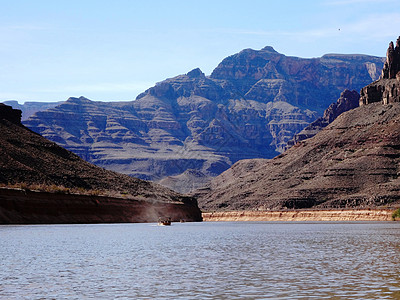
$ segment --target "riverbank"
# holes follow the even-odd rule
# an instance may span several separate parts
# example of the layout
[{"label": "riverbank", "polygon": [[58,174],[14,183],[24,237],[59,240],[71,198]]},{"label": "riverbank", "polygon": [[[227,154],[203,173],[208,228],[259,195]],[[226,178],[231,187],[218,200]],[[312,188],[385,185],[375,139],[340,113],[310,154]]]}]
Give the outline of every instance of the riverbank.
[{"label": "riverbank", "polygon": [[341,210],[314,210],[270,211],[242,211],[222,212],[202,213],[203,221],[392,221],[392,216],[394,209],[345,209]]}]

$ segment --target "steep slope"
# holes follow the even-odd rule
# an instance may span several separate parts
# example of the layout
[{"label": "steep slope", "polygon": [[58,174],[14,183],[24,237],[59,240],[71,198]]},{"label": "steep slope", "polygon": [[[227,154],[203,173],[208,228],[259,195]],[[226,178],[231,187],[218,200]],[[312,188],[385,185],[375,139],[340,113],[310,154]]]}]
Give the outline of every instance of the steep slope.
[{"label": "steep slope", "polygon": [[[155,180],[181,191],[187,191],[192,187],[197,187],[193,180],[205,182],[211,177],[218,175],[239,160],[249,158],[271,158],[282,152],[291,138],[319,116],[328,105],[332,103],[345,88],[357,90],[379,77],[383,63],[382,58],[362,55],[326,55],[320,58],[306,59],[285,56],[269,47],[259,50],[244,50],[223,60],[210,76],[205,76],[198,68],[186,74],[171,78],[157,84],[140,95],[133,102],[107,103],[94,102],[84,98],[72,98],[57,107],[37,113],[24,123],[28,127],[64,147],[76,153],[81,157],[99,166],[144,179]],[[184,178],[185,184],[181,184],[180,178]],[[202,174],[203,178],[192,174]]]},{"label": "steep slope", "polygon": [[400,203],[400,102],[387,105],[373,104],[360,107],[342,114],[336,120],[313,137],[297,144],[279,156],[271,160],[247,160],[236,163],[233,167],[214,179],[208,188],[197,192],[200,207],[206,211],[223,210],[257,210],[291,208],[322,208],[369,207]]},{"label": "steep slope", "polygon": [[[104,194],[126,198],[124,204],[125,209],[129,207],[129,200],[133,206],[137,205],[137,201],[142,201],[147,206],[171,203],[179,204],[179,210],[188,210],[191,220],[201,220],[200,212],[194,199],[182,196],[164,187],[125,175],[102,169],[83,160],[71,152],[27,129],[20,123],[21,111],[15,110],[8,106],[0,104],[0,185],[9,186],[40,187],[45,190],[51,189],[62,192],[77,191],[84,194]],[[35,209],[35,204],[27,203],[32,199],[40,203],[37,196],[26,197],[22,195],[17,195],[8,189],[0,189],[0,224],[9,213],[17,211],[27,206]],[[62,203],[71,199],[70,205],[64,205],[70,210],[80,198],[76,195],[68,197],[68,195],[58,196],[53,194],[45,199],[46,205],[55,205],[52,210],[57,211],[57,199],[63,197]],[[123,200],[93,198],[86,198],[88,203],[97,204],[93,209],[98,210],[102,208],[102,201],[107,201],[109,206],[119,207],[114,203]],[[127,221],[128,219],[119,219],[115,215],[112,220]],[[86,217],[91,218],[90,211],[85,211]],[[25,205],[17,204],[19,200],[24,201]],[[133,220],[135,216],[130,216],[128,220]],[[43,216],[43,221],[49,216]],[[3,211],[8,210],[6,215]],[[109,212],[103,210],[104,214]]]}]

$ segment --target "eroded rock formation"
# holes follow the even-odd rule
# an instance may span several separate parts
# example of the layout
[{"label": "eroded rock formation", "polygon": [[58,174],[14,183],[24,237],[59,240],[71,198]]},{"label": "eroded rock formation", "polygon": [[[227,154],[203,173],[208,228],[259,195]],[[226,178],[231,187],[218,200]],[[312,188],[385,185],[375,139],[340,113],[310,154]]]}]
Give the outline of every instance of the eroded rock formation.
[{"label": "eroded rock formation", "polygon": [[360,93],[360,106],[363,105],[379,102],[383,104],[387,104],[396,102],[400,102],[400,36],[396,42],[396,46],[394,46],[393,42],[390,42],[387,52],[386,59],[380,79],[363,88]]},{"label": "eroded rock formation", "polygon": [[396,46],[395,47],[393,41],[390,42],[389,45],[386,56],[386,61],[383,68],[382,72],[381,79],[395,79],[397,75],[400,71],[400,35],[396,42]]}]

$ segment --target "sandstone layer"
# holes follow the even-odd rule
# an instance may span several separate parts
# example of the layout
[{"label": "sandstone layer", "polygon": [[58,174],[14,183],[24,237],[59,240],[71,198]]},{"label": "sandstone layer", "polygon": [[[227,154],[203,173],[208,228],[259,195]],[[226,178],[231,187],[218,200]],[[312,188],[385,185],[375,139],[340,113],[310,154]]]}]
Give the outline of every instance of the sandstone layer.
[{"label": "sandstone layer", "polygon": [[[379,77],[383,63],[383,58],[361,55],[349,55],[329,54],[319,58],[307,59],[286,56],[277,52],[271,46],[258,50],[246,49],[223,60],[215,69],[209,77],[199,69],[160,82],[140,95],[133,102],[105,103],[91,101],[83,97],[70,99],[59,106],[37,113],[24,122],[29,128],[77,154],[86,160],[102,167],[143,179],[159,181],[177,190],[185,192],[221,173],[239,160],[251,158],[271,158],[282,152],[291,138],[318,117],[338,96],[345,89],[359,89]],[[202,174],[202,179],[192,174]]]},{"label": "sandstone layer", "polygon": [[306,210],[284,211],[247,211],[223,212],[203,213],[202,216],[204,221],[279,221],[287,222],[296,221],[391,221],[393,212],[395,210],[387,209],[365,209],[363,210]]},{"label": "sandstone layer", "polygon": [[399,206],[400,199],[400,102],[386,105],[374,104],[359,107],[344,113],[312,138],[300,142],[282,154],[271,160],[246,160],[236,163],[233,167],[214,179],[208,187],[197,191],[200,207],[205,211],[260,210],[288,208],[292,209],[313,208],[365,208],[385,206]]},{"label": "sandstone layer", "polygon": [[[106,170],[86,162],[71,152],[29,130],[20,123],[21,111],[15,110],[8,106],[0,104],[0,186],[24,186],[28,188],[33,187],[58,191],[65,194],[47,194],[29,193],[25,188],[23,192],[14,192],[8,189],[0,189],[0,215],[5,219],[0,219],[0,223],[17,223],[22,220],[29,222],[90,222],[97,220],[112,221],[110,220],[129,221],[125,214],[118,216],[110,216],[115,213],[127,212],[132,220],[155,221],[133,213],[140,212],[139,206],[143,205],[144,209],[156,205],[160,214],[166,207],[165,214],[170,214],[173,210],[168,207],[175,207],[187,212],[187,220],[201,221],[201,214],[195,199],[179,194],[159,185]],[[92,193],[118,195],[125,199],[105,199],[100,201],[98,197],[91,198],[81,194]],[[79,191],[81,195],[70,194],[70,191]],[[96,206],[88,208],[90,202]],[[78,217],[81,211],[84,216]],[[122,207],[117,208],[120,202]],[[133,205],[131,210],[128,205]],[[29,219],[30,214],[34,215]]]}]

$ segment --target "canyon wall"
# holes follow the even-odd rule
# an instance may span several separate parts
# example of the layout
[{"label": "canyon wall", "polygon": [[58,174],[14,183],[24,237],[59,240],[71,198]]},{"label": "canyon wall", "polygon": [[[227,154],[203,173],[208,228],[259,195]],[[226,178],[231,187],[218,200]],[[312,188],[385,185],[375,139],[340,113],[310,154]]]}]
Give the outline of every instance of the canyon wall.
[{"label": "canyon wall", "polygon": [[253,158],[271,158],[284,151],[287,143],[293,136],[317,118],[346,88],[358,90],[379,77],[384,62],[383,58],[364,55],[352,55],[330,54],[311,59],[287,56],[276,51],[271,46],[259,50],[245,49],[222,60],[209,77],[199,69],[162,81],[140,94],[133,102],[96,102],[83,97],[73,98],[53,108],[36,113],[24,122],[26,126],[90,162],[107,169],[139,178],[159,182],[180,192],[187,192],[204,184],[227,169],[239,160]]}]

